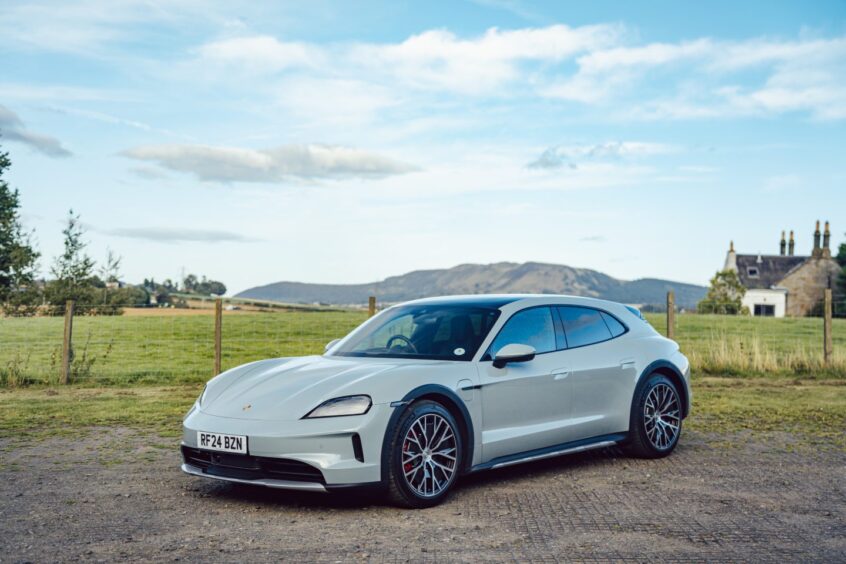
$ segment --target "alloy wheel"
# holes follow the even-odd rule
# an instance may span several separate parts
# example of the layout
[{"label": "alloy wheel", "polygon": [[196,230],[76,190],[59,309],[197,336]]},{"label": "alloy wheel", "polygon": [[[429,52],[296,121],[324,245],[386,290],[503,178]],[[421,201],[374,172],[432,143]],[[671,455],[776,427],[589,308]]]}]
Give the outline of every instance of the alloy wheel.
[{"label": "alloy wheel", "polygon": [[402,467],[406,483],[418,495],[424,497],[434,497],[446,489],[452,481],[457,469],[457,443],[454,430],[446,419],[438,414],[429,413],[421,416],[413,422],[403,440],[402,457]]},{"label": "alloy wheel", "polygon": [[676,391],[670,386],[664,383],[659,383],[649,392],[644,405],[644,420],[646,433],[651,445],[660,450],[664,450],[673,445],[679,433],[680,427],[680,405]]}]

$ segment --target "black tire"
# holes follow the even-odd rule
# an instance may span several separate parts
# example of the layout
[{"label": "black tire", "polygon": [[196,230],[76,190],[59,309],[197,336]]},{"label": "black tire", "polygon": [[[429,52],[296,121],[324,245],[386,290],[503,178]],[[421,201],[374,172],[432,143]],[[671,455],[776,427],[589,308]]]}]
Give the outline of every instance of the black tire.
[{"label": "black tire", "polygon": [[[383,468],[386,474],[387,490],[390,501],[399,506],[409,508],[427,508],[439,504],[448,496],[460,473],[464,452],[458,424],[450,412],[439,403],[429,400],[422,400],[409,405],[390,432],[390,439],[387,450],[383,455]],[[438,450],[433,454],[425,455],[430,441]],[[428,427],[433,434],[427,441],[421,430]],[[454,470],[449,477],[441,466],[450,467]],[[422,494],[416,486],[422,486],[425,491],[431,489],[432,493]],[[416,436],[421,440],[417,445],[409,436]],[[443,426],[448,424],[452,439]],[[406,477],[407,472],[412,472],[410,478]],[[448,456],[455,456],[451,462]],[[426,476],[431,476],[427,482]]]},{"label": "black tire", "polygon": [[[676,447],[682,430],[682,400],[677,386],[667,377],[657,372],[648,377],[647,381],[636,394],[632,408],[629,435],[625,449],[630,456],[652,459],[668,456]],[[656,410],[659,416],[655,417]]]}]

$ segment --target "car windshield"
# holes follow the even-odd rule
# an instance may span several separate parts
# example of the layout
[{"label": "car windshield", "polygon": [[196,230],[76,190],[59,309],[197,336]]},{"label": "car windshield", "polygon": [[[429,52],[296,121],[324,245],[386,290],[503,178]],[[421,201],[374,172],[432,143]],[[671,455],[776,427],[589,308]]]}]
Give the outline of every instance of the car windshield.
[{"label": "car windshield", "polygon": [[331,354],[343,356],[407,358],[464,361],[471,360],[499,316],[500,310],[456,305],[412,305],[393,308],[383,313],[360,333],[355,335]]}]

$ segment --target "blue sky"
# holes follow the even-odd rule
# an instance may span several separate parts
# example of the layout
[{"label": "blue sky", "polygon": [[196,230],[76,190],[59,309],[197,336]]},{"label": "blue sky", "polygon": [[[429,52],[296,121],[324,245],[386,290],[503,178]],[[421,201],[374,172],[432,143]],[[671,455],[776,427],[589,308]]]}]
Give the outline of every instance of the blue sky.
[{"label": "blue sky", "polygon": [[14,160],[9,179],[21,191],[25,225],[36,230],[44,272],[60,249],[62,222],[69,207],[83,215],[92,256],[100,261],[109,247],[124,257],[123,275],[129,281],[179,276],[182,269],[225,281],[232,291],[280,280],[338,283],[366,282],[416,269],[448,267],[467,262],[542,261],[596,269],[621,278],[659,277],[704,284],[721,264],[730,238],[741,252],[776,252],[781,229],[795,229],[798,252],[809,252],[814,219],[832,220],[835,246],[846,231],[846,6],[845,2],[533,2],[513,0],[430,2],[279,2],[269,6],[251,2],[133,1],[33,2],[0,4],[0,142]]}]

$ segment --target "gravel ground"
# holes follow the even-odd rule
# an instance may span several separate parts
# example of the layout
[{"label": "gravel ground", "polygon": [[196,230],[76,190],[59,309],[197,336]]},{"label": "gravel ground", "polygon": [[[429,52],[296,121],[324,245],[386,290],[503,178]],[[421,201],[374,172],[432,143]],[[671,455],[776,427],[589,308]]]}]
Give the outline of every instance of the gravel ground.
[{"label": "gravel ground", "polygon": [[846,452],[832,449],[820,450],[800,444],[787,434],[764,438],[700,436],[687,431],[673,457],[657,461],[631,460],[613,449],[533,463],[465,477],[446,504],[422,512],[396,509],[371,496],[299,494],[232,485],[185,476],[178,470],[179,456],[174,441],[127,429],[99,429],[79,439],[48,439],[24,445],[0,440],[0,562],[95,560],[210,561],[284,560],[299,561],[605,561],[609,560],[736,561],[846,561]]}]

